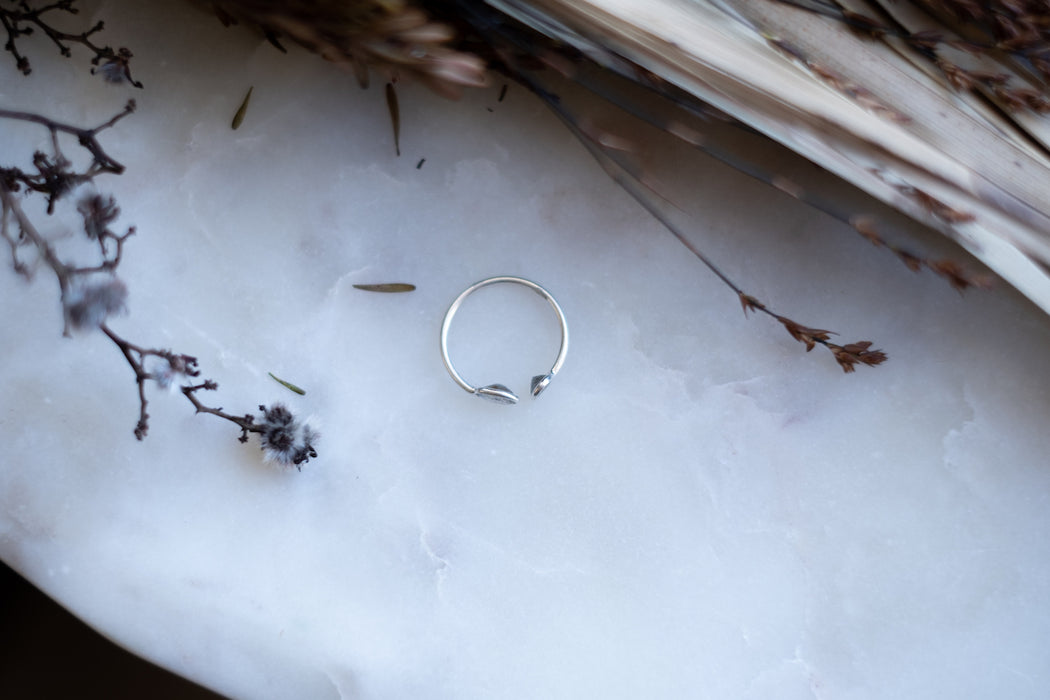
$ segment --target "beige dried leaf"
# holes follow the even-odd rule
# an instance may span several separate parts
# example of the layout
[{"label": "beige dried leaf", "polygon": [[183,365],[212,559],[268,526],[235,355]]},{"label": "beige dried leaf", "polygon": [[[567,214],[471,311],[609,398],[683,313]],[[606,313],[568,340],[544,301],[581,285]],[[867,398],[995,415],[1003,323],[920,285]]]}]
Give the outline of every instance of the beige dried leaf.
[{"label": "beige dried leaf", "polygon": [[[958,242],[1050,313],[1050,120],[1039,113],[1050,106],[1040,72],[1050,68],[1050,59],[1034,53],[1030,64],[985,46],[958,21],[944,23],[912,1],[838,0],[855,27],[773,0],[488,0],[489,4],[528,18],[536,28],[558,26],[558,36],[591,51],[596,44],[699,98]],[[1026,51],[1040,38],[1015,17],[1004,30],[1003,48]],[[906,30],[885,33],[878,18],[889,15]],[[983,3],[971,3],[975,13],[987,11]],[[931,46],[944,61],[930,61]],[[961,6],[957,0],[943,0],[939,4]]]}]

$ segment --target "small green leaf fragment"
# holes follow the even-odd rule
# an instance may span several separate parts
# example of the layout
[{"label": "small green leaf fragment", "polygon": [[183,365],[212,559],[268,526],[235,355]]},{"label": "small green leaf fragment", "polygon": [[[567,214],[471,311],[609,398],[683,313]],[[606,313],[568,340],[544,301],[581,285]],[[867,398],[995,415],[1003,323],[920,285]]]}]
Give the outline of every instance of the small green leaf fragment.
[{"label": "small green leaf fragment", "polygon": [[405,283],[382,283],[380,284],[353,284],[354,288],[364,291],[386,293],[401,293],[415,291],[416,285]]},{"label": "small green leaf fragment", "polygon": [[234,116],[230,127],[234,130],[238,129],[241,125],[244,119],[253,90],[253,86],[250,86],[248,91],[241,104]]},{"label": "small green leaf fragment", "polygon": [[297,394],[301,395],[305,395],[306,391],[297,386],[279,378],[272,373],[273,372],[268,372],[269,376],[280,384]]}]

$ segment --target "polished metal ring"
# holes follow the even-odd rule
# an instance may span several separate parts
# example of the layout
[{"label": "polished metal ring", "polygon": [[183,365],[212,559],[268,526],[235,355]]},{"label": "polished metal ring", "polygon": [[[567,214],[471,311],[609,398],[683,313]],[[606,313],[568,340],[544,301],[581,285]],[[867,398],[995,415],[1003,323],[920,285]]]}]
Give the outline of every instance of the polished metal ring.
[{"label": "polished metal ring", "polygon": [[463,379],[453,366],[448,353],[448,335],[452,320],[459,308],[467,297],[478,289],[495,284],[510,283],[522,285],[531,289],[545,299],[557,314],[561,328],[561,346],[553,366],[546,373],[534,376],[531,381],[531,395],[536,398],[545,390],[564,363],[568,351],[569,337],[567,322],[562,310],[551,294],[541,286],[527,279],[509,276],[500,276],[486,279],[475,283],[460,294],[453,302],[446,313],[441,330],[440,342],[443,361],[448,372],[454,381],[462,388],[470,393],[488,400],[503,404],[516,404],[519,400],[517,395],[503,384],[492,384],[480,387],[475,387]]}]

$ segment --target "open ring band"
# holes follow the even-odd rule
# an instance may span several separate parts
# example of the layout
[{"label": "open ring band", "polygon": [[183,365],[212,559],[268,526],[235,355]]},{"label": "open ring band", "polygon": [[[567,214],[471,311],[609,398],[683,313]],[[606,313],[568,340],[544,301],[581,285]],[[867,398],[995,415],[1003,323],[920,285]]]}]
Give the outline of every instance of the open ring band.
[{"label": "open ring band", "polygon": [[545,373],[533,377],[531,381],[531,393],[534,398],[544,391],[564,363],[568,351],[569,337],[567,321],[559,305],[548,291],[534,282],[523,278],[508,276],[498,276],[479,281],[462,292],[453,302],[446,313],[442,326],[440,340],[442,356],[446,369],[454,381],[462,388],[468,392],[488,400],[503,404],[516,404],[519,399],[508,387],[502,384],[492,384],[480,387],[475,387],[463,379],[455,369],[450,359],[448,351],[448,335],[452,320],[459,308],[467,297],[478,289],[495,284],[509,283],[522,285],[531,289],[545,299],[557,314],[561,329],[561,346],[557,357],[551,369]]}]

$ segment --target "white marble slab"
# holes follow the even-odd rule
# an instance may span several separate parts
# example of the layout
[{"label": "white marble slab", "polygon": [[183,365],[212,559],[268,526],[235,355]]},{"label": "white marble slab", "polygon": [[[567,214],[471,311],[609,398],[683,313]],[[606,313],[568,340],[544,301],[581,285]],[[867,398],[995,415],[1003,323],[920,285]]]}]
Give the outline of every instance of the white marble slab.
[{"label": "white marble slab", "polygon": [[[220,390],[206,399],[237,414],[280,400],[321,428],[320,456],[298,472],[265,464],[257,444],[240,445],[233,425],[194,413],[182,396],[150,391],[152,427],[145,442],[132,437],[138,406],[132,372],[100,332],[63,340],[56,287],[42,270],[33,284],[1,270],[0,400],[0,557],[119,644],[227,695],[249,698],[679,698],[1044,698],[1050,685],[1050,430],[1050,322],[1008,287],[960,295],[932,274],[914,274],[849,229],[741,175],[638,131],[648,161],[683,212],[691,238],[750,292],[801,323],[838,331],[842,342],[869,339],[891,356],[885,365],[844,375],[821,347],[808,354],[772,320],[743,316],[736,298],[604,174],[537,100],[515,87],[498,103],[498,85],[454,103],[402,85],[402,157],[396,158],[383,92],[357,90],[350,75],[296,51],[290,57],[180,5],[101,2],[107,41],[132,47],[143,92],[91,80],[81,56],[65,61],[33,43],[34,76],[0,71],[0,103],[87,124],[104,120],[134,95],[140,110],[103,139],[128,173],[98,181],[123,207],[122,223],[139,227],[120,269],[130,291],[130,313],[111,324],[128,339],[195,355]],[[573,342],[565,368],[542,398],[511,407],[486,404],[456,388],[442,367],[437,335],[446,306],[470,283],[497,274],[523,275],[552,290],[570,321]],[[557,350],[558,328],[543,301],[523,290],[495,287],[463,308],[452,339],[457,362],[481,382],[501,381],[521,393]],[[45,134],[3,125],[0,140],[4,163],[24,162]],[[394,280],[418,285],[409,295],[368,294],[351,285]],[[909,228],[914,250],[963,256],[931,234]],[[230,120],[249,84],[256,88],[242,128],[231,132]],[[906,225],[862,198],[840,193],[891,221],[904,239]],[[301,398],[271,381],[269,371],[307,389]],[[68,235],[71,216],[42,226],[53,237]],[[808,169],[772,151],[777,167]]]}]

